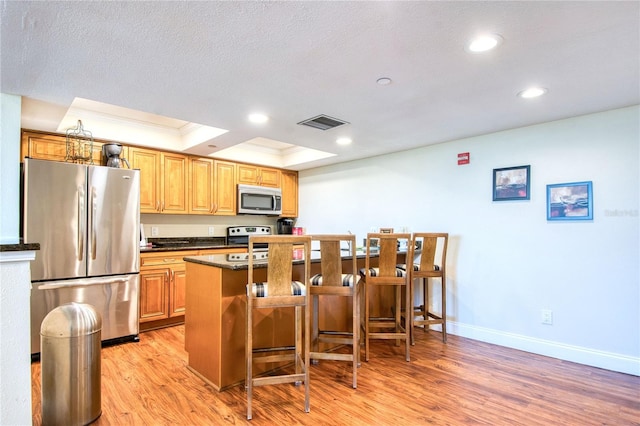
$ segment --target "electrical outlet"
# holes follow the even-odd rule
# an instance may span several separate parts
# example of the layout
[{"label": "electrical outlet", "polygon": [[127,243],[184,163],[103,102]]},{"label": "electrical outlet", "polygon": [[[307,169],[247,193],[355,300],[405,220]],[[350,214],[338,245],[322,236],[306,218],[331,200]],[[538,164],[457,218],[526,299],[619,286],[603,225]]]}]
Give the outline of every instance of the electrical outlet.
[{"label": "electrical outlet", "polygon": [[208,234],[209,236],[213,236],[214,234],[214,226],[209,226],[208,229]]},{"label": "electrical outlet", "polygon": [[541,312],[541,320],[542,324],[551,325],[553,324],[553,314],[552,310],[548,309],[542,309]]},{"label": "electrical outlet", "polygon": [[159,228],[155,226],[152,226],[151,229],[151,233],[153,237],[157,237],[159,234]]}]

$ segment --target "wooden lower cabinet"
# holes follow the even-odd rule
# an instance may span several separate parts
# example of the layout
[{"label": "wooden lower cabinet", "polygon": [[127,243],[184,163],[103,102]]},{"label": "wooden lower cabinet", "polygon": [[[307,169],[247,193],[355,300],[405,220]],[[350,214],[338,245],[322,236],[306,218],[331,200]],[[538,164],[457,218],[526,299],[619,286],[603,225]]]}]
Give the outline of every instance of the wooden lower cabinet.
[{"label": "wooden lower cabinet", "polygon": [[191,250],[145,253],[141,253],[139,305],[139,324],[140,332],[183,323],[185,319],[187,282],[186,265],[183,257],[201,255],[235,253],[246,252],[246,249],[238,248],[232,249],[219,248]]},{"label": "wooden lower cabinet", "polygon": [[177,251],[175,252],[149,253],[141,253],[140,284],[140,311],[139,315],[140,331],[176,324],[184,322],[186,286],[186,269],[183,257],[196,255],[198,251]]}]

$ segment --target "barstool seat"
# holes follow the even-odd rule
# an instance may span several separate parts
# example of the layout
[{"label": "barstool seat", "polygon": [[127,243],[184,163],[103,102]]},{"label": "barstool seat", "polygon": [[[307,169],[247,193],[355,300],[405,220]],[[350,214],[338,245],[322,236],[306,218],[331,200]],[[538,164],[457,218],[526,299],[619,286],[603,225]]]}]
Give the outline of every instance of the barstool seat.
[{"label": "barstool seat", "polygon": [[[354,274],[340,274],[340,281],[343,287],[354,287]],[[311,286],[323,286],[323,274],[316,274],[311,277]],[[359,281],[360,277],[356,275],[356,280]]]}]

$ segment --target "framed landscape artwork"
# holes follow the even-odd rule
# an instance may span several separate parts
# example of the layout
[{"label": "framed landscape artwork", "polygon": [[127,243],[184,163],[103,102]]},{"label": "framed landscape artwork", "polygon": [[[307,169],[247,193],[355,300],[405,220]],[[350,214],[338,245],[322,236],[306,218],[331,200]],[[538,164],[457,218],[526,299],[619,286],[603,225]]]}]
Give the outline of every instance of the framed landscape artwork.
[{"label": "framed landscape artwork", "polygon": [[496,169],[493,170],[493,201],[520,200],[530,200],[530,165],[525,166],[521,166]]},{"label": "framed landscape artwork", "polygon": [[564,183],[547,185],[547,220],[551,221],[560,220],[593,220],[593,206],[592,181],[586,181],[584,182]]}]

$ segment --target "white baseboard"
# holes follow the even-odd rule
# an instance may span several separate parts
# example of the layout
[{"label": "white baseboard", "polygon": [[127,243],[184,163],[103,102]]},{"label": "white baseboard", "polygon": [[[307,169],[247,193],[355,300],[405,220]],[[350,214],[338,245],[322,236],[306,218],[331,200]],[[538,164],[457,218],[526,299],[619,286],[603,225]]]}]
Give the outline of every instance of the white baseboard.
[{"label": "white baseboard", "polygon": [[633,375],[640,376],[640,358],[560,343],[486,328],[447,321],[447,332],[451,334],[498,345],[546,356],[609,370]]}]

